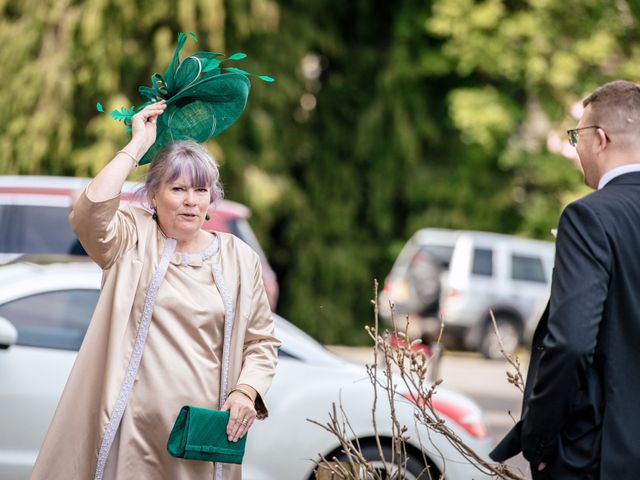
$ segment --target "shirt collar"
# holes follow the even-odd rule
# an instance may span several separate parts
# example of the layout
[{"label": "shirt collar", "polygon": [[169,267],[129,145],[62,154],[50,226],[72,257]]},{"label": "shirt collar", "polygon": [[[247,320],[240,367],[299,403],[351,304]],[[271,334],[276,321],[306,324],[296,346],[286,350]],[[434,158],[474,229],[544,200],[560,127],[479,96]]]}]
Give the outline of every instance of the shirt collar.
[{"label": "shirt collar", "polygon": [[606,172],[601,178],[598,185],[598,190],[599,190],[606,186],[610,181],[619,176],[627,173],[636,172],[640,172],[640,163],[633,163],[620,166],[612,169]]}]

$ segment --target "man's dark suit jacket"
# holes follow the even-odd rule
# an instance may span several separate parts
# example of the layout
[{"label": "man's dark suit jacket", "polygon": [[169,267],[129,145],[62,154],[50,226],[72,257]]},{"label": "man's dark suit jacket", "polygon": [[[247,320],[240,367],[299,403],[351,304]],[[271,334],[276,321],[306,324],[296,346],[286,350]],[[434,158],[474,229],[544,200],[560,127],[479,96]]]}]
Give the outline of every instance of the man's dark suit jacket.
[{"label": "man's dark suit jacket", "polygon": [[[495,461],[503,461],[522,451],[534,470],[534,478],[571,479],[640,480],[640,173],[634,172],[615,177],[603,188],[567,206],[560,219],[556,244],[556,257],[549,304],[535,332],[523,403],[522,418],[490,454]],[[541,461],[548,465],[541,475],[535,473]]]}]

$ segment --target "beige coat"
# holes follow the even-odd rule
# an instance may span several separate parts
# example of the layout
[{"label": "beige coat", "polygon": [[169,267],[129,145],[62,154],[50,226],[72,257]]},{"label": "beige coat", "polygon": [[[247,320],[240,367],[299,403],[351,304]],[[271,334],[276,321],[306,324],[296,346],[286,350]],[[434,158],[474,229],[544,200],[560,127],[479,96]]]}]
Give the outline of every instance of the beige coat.
[{"label": "beige coat", "polygon": [[[119,197],[103,202],[94,203],[83,194],[75,205],[71,218],[72,226],[89,255],[103,270],[102,291],[90,325],[67,383],[32,473],[32,480],[48,479],[85,480],[94,478],[99,449],[128,366],[142,313],[143,301],[162,253],[157,246],[158,226],[147,211],[132,206],[118,211]],[[220,269],[234,306],[234,320],[230,352],[229,389],[238,384],[251,385],[259,394],[256,404],[259,419],[268,416],[263,399],[274,375],[279,342],[274,336],[273,321],[262,282],[259,257],[252,249],[232,235],[220,233]],[[240,467],[224,466],[224,479],[240,479]],[[118,233],[124,229],[134,242],[122,242]]]}]

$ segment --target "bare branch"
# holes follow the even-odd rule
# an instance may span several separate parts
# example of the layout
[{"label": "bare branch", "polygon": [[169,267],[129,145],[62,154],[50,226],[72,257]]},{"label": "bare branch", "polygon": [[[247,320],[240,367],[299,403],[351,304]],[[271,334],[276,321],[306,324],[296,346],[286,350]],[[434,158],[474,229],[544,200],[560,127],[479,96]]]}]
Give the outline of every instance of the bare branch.
[{"label": "bare branch", "polygon": [[520,369],[521,365],[517,356],[512,356],[506,353],[504,346],[494,314],[492,310],[489,311],[495,333],[497,337],[500,347],[500,351],[502,355],[514,369],[514,373],[507,371],[506,374],[508,383],[513,384],[522,393],[524,393],[524,379]]},{"label": "bare branch", "polygon": [[[437,450],[446,468],[447,459],[431,438],[434,434],[446,439],[461,456],[481,472],[496,478],[511,480],[525,480],[523,472],[515,472],[506,465],[488,462],[461,439],[434,407],[432,400],[443,380],[436,378],[444,327],[442,320],[436,344],[431,346],[430,355],[426,354],[418,339],[412,341],[408,335],[409,321],[407,317],[404,331],[398,331],[393,318],[395,309],[390,304],[393,328],[391,333],[387,331],[381,334],[379,330],[378,307],[378,284],[376,280],[374,300],[374,327],[365,327],[374,344],[374,363],[365,367],[374,390],[373,403],[371,412],[377,450],[383,466],[374,468],[362,452],[356,433],[349,422],[341,400],[339,411],[333,403],[327,424],[308,419],[333,435],[338,439],[344,460],[319,458],[318,465],[334,478],[349,480],[358,480],[365,477],[380,480],[384,477],[397,479],[404,478],[408,457],[407,449],[408,429],[398,418],[396,407],[397,401],[410,401],[414,408],[414,424],[425,467],[418,478],[432,478],[429,468],[432,463],[427,454],[428,449],[420,435],[420,426],[425,427],[430,445]],[[376,420],[379,398],[378,391],[384,392],[391,418],[391,442],[387,445],[391,450],[391,457],[386,459]],[[492,313],[492,318],[503,354],[516,370],[516,374],[508,374],[508,381],[518,387],[524,384],[518,359],[512,359],[506,354]]]}]

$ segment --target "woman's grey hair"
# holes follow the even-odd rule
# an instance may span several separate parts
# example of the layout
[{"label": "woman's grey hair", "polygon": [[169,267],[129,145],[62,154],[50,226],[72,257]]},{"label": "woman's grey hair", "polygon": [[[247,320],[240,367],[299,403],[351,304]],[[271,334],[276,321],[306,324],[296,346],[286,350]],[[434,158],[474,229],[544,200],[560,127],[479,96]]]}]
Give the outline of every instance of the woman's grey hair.
[{"label": "woman's grey hair", "polygon": [[155,156],[145,177],[145,182],[140,192],[151,205],[152,196],[158,191],[164,182],[173,182],[184,174],[189,180],[192,187],[201,188],[205,187],[210,189],[210,203],[214,204],[223,197],[223,190],[220,180],[218,167],[215,161],[204,146],[192,140],[186,140],[173,143],[159,151]]}]

